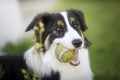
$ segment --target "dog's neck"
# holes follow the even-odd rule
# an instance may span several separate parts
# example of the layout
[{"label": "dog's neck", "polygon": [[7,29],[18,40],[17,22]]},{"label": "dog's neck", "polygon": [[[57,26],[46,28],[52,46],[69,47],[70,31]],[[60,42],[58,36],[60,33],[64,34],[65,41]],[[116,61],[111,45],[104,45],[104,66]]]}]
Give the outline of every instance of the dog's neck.
[{"label": "dog's neck", "polygon": [[[50,75],[52,70],[57,71],[58,69],[56,65],[57,62],[58,63],[60,64],[60,62],[56,59],[55,54],[55,46],[51,46],[45,53],[40,52],[40,53],[37,52],[34,46],[32,47],[27,51],[25,52],[24,57],[24,58],[26,61],[27,66],[36,73],[40,75]],[[55,67],[56,66],[56,69]]]}]

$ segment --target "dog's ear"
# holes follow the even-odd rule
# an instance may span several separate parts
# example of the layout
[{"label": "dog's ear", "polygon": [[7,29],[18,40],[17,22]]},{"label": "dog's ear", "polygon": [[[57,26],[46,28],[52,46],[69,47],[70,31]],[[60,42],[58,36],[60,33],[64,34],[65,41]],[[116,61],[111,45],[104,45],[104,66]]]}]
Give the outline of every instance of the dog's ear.
[{"label": "dog's ear", "polygon": [[36,16],[35,17],[32,21],[28,26],[25,31],[26,32],[32,30],[34,26],[38,25],[39,21],[42,21],[44,25],[45,25],[48,20],[48,17],[51,15],[48,13],[42,13],[40,14],[39,14]]},{"label": "dog's ear", "polygon": [[71,9],[72,10],[68,10],[72,12],[77,16],[80,23],[80,27],[82,31],[85,31],[87,28],[84,18],[84,14],[80,11],[79,10]]}]

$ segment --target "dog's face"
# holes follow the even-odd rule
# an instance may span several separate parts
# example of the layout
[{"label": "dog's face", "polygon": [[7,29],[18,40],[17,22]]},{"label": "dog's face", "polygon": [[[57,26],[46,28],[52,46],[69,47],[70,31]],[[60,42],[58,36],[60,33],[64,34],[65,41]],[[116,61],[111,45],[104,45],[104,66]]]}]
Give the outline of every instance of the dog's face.
[{"label": "dog's face", "polygon": [[[48,50],[51,45],[51,44],[56,45],[60,43],[69,49],[74,49],[83,47],[87,47],[89,44],[88,40],[84,37],[83,32],[87,29],[86,25],[84,21],[84,17],[82,12],[75,10],[69,10],[59,13],[53,14],[45,13],[39,14],[35,17],[31,23],[27,28],[26,31],[28,31],[32,29],[33,29],[34,26],[37,26],[40,21],[42,21],[45,27],[45,30],[42,35],[42,42],[44,46],[43,46],[45,51]],[[37,35],[35,36],[40,36],[38,35]]]}]

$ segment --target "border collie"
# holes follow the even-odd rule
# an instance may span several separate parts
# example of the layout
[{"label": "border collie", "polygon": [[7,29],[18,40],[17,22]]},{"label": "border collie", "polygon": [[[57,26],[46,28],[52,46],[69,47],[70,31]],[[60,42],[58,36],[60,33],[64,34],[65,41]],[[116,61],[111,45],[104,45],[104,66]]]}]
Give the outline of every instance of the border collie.
[{"label": "border collie", "polygon": [[[38,14],[33,20],[27,28],[26,31],[30,31],[31,30],[36,26],[38,25],[41,20],[45,27],[45,30],[42,35],[43,52],[38,52],[35,48],[35,46],[34,46],[27,50],[23,56],[1,56],[0,59],[1,68],[2,68],[0,72],[0,80],[30,80],[33,78],[33,75],[39,77],[40,80],[93,80],[93,75],[92,71],[90,67],[88,51],[89,42],[83,33],[87,28],[86,23],[85,25],[84,17],[82,12],[74,9],[70,9],[62,12],[53,14],[45,12],[45,13]],[[73,49],[74,50],[78,49],[78,52],[75,54],[79,54],[75,57],[77,59],[76,60],[69,63],[64,63],[59,61],[55,56],[55,51],[56,47],[58,44],[62,44],[63,45],[69,49]],[[39,37],[39,32],[36,32],[37,41],[39,42],[40,41],[38,37]],[[31,79],[25,76],[28,75],[32,77]]]}]

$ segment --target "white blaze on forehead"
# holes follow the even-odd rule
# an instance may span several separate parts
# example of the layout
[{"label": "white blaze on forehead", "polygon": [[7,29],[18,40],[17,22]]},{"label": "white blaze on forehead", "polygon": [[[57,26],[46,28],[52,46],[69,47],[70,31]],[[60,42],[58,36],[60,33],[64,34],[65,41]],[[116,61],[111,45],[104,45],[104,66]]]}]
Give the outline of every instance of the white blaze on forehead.
[{"label": "white blaze on forehead", "polygon": [[67,12],[61,12],[61,14],[64,18],[65,22],[67,26],[70,26],[68,18]]},{"label": "white blaze on forehead", "polygon": [[59,13],[63,16],[67,29],[67,32],[66,32],[64,37],[58,39],[58,37],[55,41],[55,43],[61,43],[68,48],[69,48],[73,49],[74,47],[72,43],[73,40],[76,39],[80,39],[82,42],[82,39],[78,32],[74,29],[72,27],[69,22],[68,17],[68,16],[67,12],[63,12]]}]

